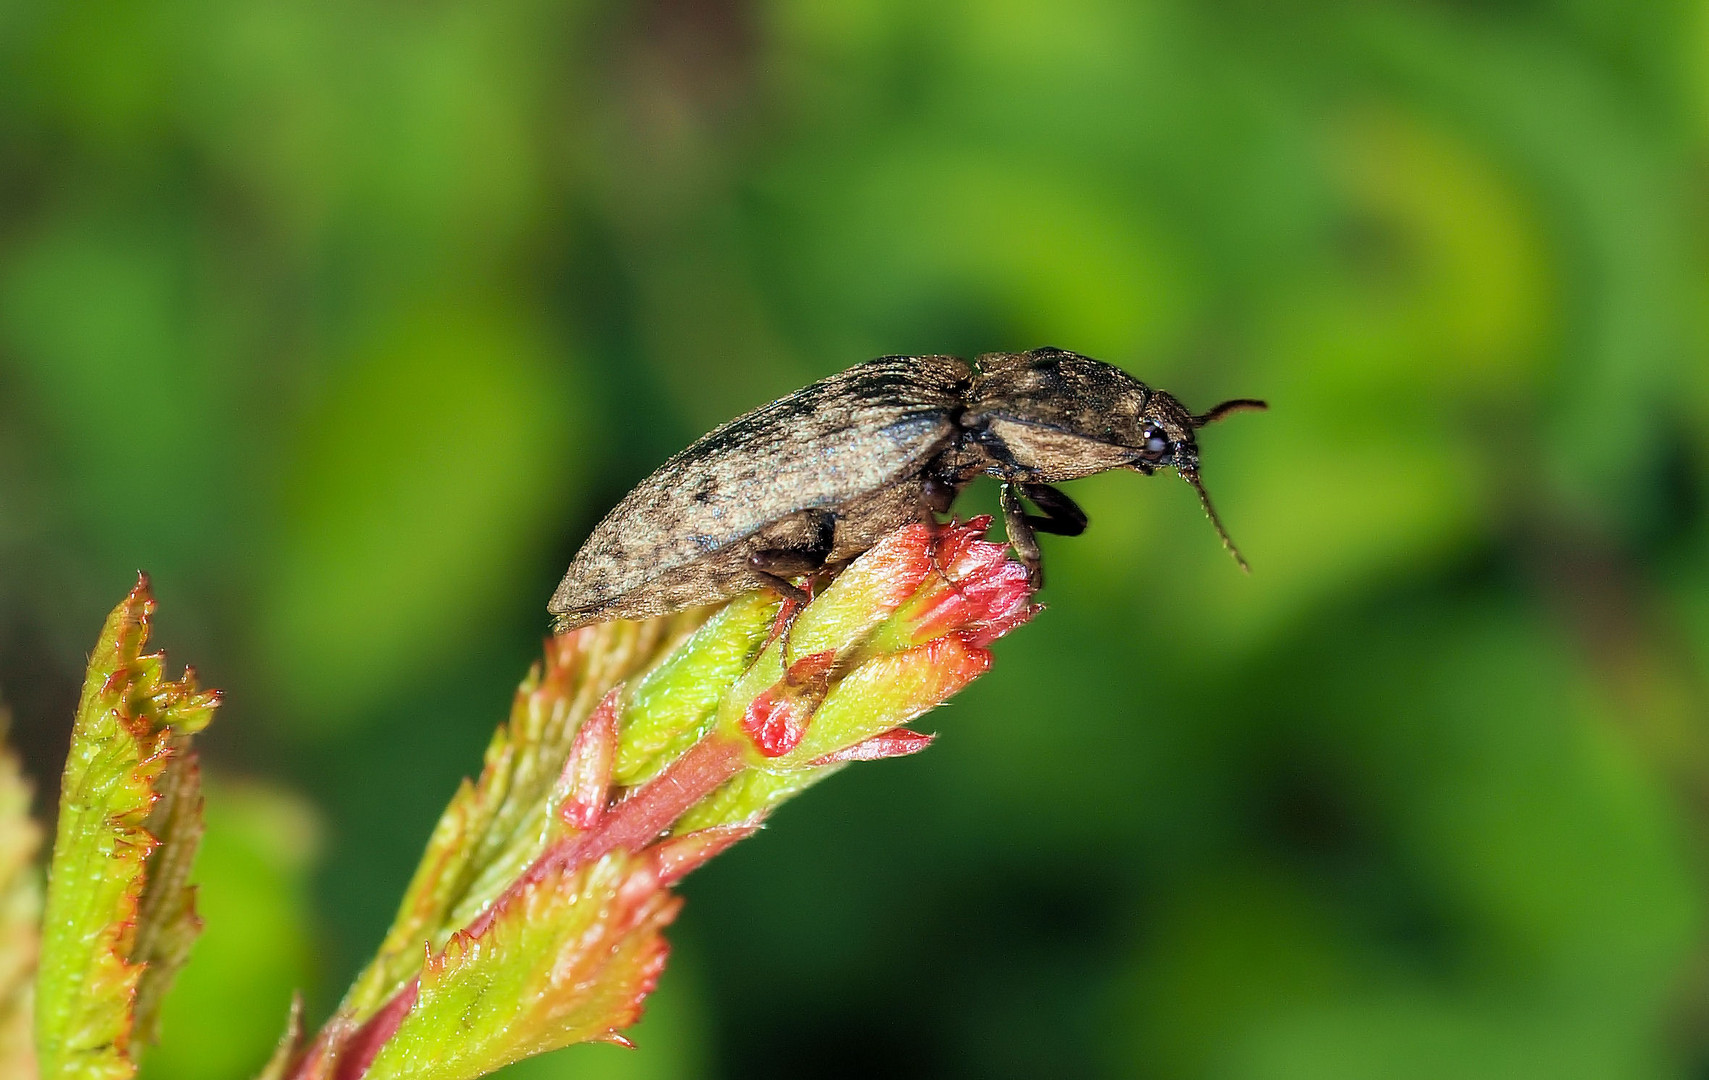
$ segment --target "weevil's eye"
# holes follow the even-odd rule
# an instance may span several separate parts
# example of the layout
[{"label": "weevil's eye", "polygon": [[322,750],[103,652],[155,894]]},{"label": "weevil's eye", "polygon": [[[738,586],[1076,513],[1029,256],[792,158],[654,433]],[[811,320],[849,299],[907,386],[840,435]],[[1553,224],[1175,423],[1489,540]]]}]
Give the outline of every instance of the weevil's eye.
[{"label": "weevil's eye", "polygon": [[1140,456],[1149,461],[1160,461],[1168,456],[1171,448],[1168,438],[1159,428],[1148,426],[1141,431],[1142,439],[1140,449]]}]

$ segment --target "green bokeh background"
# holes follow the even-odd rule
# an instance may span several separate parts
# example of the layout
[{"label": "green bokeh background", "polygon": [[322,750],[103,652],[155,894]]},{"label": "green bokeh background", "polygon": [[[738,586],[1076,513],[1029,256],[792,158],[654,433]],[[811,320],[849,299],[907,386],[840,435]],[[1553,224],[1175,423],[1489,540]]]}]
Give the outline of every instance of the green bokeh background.
[{"label": "green bokeh background", "polygon": [[36,775],[55,775],[86,648],[140,566],[163,601],[157,639],[228,694],[210,741],[209,839],[200,865],[207,927],[145,1072],[157,1080],[245,1076],[266,1055],[296,984],[318,1021],[381,933],[435,815],[498,721],[545,628],[544,598],[594,520],[668,454],[730,416],[874,354],[1065,346],[1113,361],[1199,407],[1236,395],[1273,402],[1205,433],[1205,476],[1256,572],[1237,573],[1179,481],[1110,474],[1070,486],[1093,520],[1081,539],[1047,539],[1049,611],[999,646],[995,671],[926,724],[945,736],[923,757],[857,768],[787,807],[768,830],[688,880],[673,962],[633,1051],[579,1047],[517,1067],[512,1080],[599,1077],[1617,1078],[1709,1075],[1709,354],[1709,3],[1133,0],[653,0],[632,4],[424,0],[9,0],[0,3],[0,681]]}]

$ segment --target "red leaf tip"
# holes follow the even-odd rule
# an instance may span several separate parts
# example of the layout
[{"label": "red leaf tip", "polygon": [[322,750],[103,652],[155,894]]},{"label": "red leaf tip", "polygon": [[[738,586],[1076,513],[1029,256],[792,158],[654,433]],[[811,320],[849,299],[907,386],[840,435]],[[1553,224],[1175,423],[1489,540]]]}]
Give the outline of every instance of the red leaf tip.
[{"label": "red leaf tip", "polygon": [[933,555],[943,574],[925,583],[907,611],[914,641],[922,642],[953,633],[980,649],[1030,619],[1040,608],[1031,603],[1032,592],[1026,567],[1009,557],[1006,546],[982,539],[992,520],[988,515],[981,515],[967,522],[942,529],[933,539]]},{"label": "red leaf tip", "polygon": [[912,755],[925,749],[936,739],[935,735],[919,733],[903,727],[879,734],[852,745],[823,755],[810,761],[809,765],[815,767],[848,762],[881,760],[887,758]]},{"label": "red leaf tip", "polygon": [[661,841],[652,849],[659,882],[663,885],[672,884],[739,841],[751,835],[761,827],[757,821],[749,824],[714,826]]},{"label": "red leaf tip", "polygon": [[748,705],[740,721],[740,726],[764,757],[779,757],[797,746],[805,734],[813,712],[828,692],[831,671],[836,659],[835,651],[827,650],[798,659],[788,670],[782,679],[756,696]]},{"label": "red leaf tip", "polygon": [[560,798],[559,815],[568,826],[583,831],[591,829],[605,816],[610,796],[612,768],[618,741],[618,713],[623,684],[619,684],[610,690],[577,731],[558,783]]}]

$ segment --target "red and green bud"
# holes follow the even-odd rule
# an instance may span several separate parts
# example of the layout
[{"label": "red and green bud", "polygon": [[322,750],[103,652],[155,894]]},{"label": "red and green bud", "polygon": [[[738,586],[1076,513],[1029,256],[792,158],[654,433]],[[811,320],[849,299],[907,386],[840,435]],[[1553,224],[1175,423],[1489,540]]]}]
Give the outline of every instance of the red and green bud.
[{"label": "red and green bud", "polygon": [[989,644],[1035,614],[1025,569],[983,536],[990,518],[949,526],[909,525],[891,534],[847,568],[790,620],[770,593],[747,594],[716,612],[582,628],[549,642],[546,659],[520,690],[510,722],[496,733],[479,780],[463,785],[447,810],[381,952],[289,1075],[343,1080],[410,1075],[456,1080],[574,1041],[620,1041],[664,965],[662,930],[678,909],[669,884],[756,830],[776,805],[847,764],[917,753],[933,738],[905,727],[990,667]]}]

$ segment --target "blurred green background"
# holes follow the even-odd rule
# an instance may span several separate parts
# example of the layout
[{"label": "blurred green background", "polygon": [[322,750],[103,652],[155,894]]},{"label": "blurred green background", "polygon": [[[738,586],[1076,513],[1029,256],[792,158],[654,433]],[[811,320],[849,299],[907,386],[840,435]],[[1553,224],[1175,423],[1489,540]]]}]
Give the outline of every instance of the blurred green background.
[{"label": "blurred green background", "polygon": [[157,1080],[247,1076],[276,1038],[293,984],[318,1022],[380,935],[438,810],[478,755],[545,632],[544,600],[592,522],[667,455],[734,414],[875,354],[1064,346],[1116,362],[1198,407],[1239,395],[1273,403],[1205,433],[1205,477],[1256,572],[1239,575],[1178,480],[1113,474],[1070,485],[1093,519],[1083,538],[1047,540],[1049,611],[999,646],[996,670],[926,724],[945,735],[926,756],[858,768],[785,808],[769,829],[689,880],[673,961],[633,1052],[579,1047],[516,1068],[520,1077],[1706,1077],[1709,1067],[1709,379],[1709,3],[1433,2],[654,0],[631,4],[421,0],[6,0],[0,3],[0,679],[32,770],[52,789],[87,648],[140,566],[163,601],[156,639],[228,693],[210,741],[209,837],[200,865],[207,929],[145,1071]]}]

